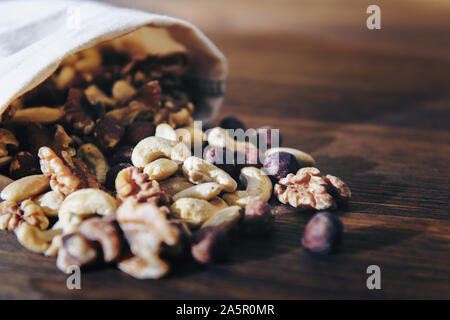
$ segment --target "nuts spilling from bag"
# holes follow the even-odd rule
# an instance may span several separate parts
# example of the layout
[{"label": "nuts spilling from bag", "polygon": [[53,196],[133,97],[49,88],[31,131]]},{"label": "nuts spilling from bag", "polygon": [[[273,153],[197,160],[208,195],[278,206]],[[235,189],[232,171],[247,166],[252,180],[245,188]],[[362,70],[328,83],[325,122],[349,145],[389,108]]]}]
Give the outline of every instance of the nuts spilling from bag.
[{"label": "nuts spilling from bag", "polygon": [[[346,205],[352,194],[343,181],[332,175],[322,175],[311,156],[299,150],[275,145],[282,139],[267,126],[253,131],[248,142],[234,139],[227,134],[230,129],[246,130],[244,124],[231,116],[222,120],[220,126],[205,132],[195,126],[193,119],[194,105],[181,81],[188,62],[184,55],[134,57],[105,47],[87,50],[65,60],[54,75],[12,103],[3,117],[0,130],[0,186],[1,190],[0,229],[15,233],[19,242],[31,251],[57,257],[56,264],[65,273],[74,265],[85,268],[102,265],[114,266],[138,279],[159,278],[167,274],[173,261],[190,258],[202,264],[225,261],[237,236],[268,237],[274,228],[273,205],[286,204],[299,209],[316,210],[334,210]],[[312,218],[306,229],[302,243],[308,251],[316,253],[332,253],[337,247],[342,231],[342,224],[337,216],[329,212],[322,212]],[[201,156],[194,152],[198,145],[202,151]],[[263,143],[269,150],[258,149]]]}]

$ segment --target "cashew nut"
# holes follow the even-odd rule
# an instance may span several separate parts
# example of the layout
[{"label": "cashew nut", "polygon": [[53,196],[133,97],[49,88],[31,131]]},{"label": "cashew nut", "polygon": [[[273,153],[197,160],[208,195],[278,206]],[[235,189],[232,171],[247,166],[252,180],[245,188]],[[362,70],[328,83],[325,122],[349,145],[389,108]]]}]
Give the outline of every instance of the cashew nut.
[{"label": "cashew nut", "polygon": [[59,120],[64,116],[64,112],[63,108],[52,108],[43,106],[43,107],[28,108],[19,110],[14,114],[12,121],[19,123],[28,123],[32,122],[45,124],[46,123],[51,123],[55,122]]},{"label": "cashew nut", "polygon": [[308,167],[312,166],[316,163],[315,162],[314,158],[310,155],[302,151],[296,149],[285,147],[277,147],[279,148],[274,148],[268,149],[265,153],[265,157],[267,157],[271,154],[277,152],[285,152],[293,154],[297,160],[301,168],[302,167]]},{"label": "cashew nut", "polygon": [[227,130],[220,127],[216,127],[208,131],[207,140],[210,145],[219,148],[225,148],[233,152],[240,150],[244,150],[245,148],[249,147],[249,143],[244,141],[238,141],[231,138],[228,134]]},{"label": "cashew nut", "polygon": [[49,178],[44,175],[30,175],[32,176],[27,176],[11,183],[2,190],[1,195],[2,200],[10,200],[18,202],[32,197],[36,195],[40,194],[50,188],[50,183]]},{"label": "cashew nut", "polygon": [[174,113],[170,113],[169,116],[168,122],[171,126],[176,127],[182,126],[185,125],[189,125],[193,123],[193,119],[188,110],[189,109],[184,108],[179,111]]},{"label": "cashew nut", "polygon": [[171,195],[174,195],[179,192],[190,187],[195,186],[187,180],[184,176],[175,176],[159,182],[161,188],[167,192]]},{"label": "cashew nut", "polygon": [[158,137],[173,141],[178,141],[176,132],[175,131],[169,124],[165,123],[158,124],[155,130],[155,136]]},{"label": "cashew nut", "polygon": [[114,83],[114,84],[112,88],[112,97],[120,103],[124,103],[131,99],[132,97],[136,95],[137,90],[125,80],[119,80]]},{"label": "cashew nut", "polygon": [[0,175],[0,191],[2,190],[8,185],[14,181],[15,180],[13,180],[6,176],[2,175]]},{"label": "cashew nut", "polygon": [[71,82],[75,79],[76,73],[75,69],[71,66],[67,65],[63,66],[59,72],[59,73],[54,76],[54,82],[56,86],[59,90],[62,90],[68,87]]},{"label": "cashew nut", "polygon": [[176,217],[182,219],[189,225],[194,227],[199,226],[212,216],[216,212],[221,209],[219,207],[212,204],[205,200],[192,198],[181,198],[176,201],[171,205],[170,209],[172,214]]},{"label": "cashew nut", "polygon": [[33,199],[42,209],[47,216],[58,216],[58,211],[61,205],[64,200],[64,195],[61,194],[55,191],[50,191],[36,197]]},{"label": "cashew nut", "polygon": [[218,211],[213,215],[203,224],[201,228],[208,227],[219,227],[225,230],[228,230],[234,227],[238,222],[242,215],[242,208],[239,206],[231,206]]},{"label": "cashew nut", "polygon": [[148,137],[142,140],[137,144],[132,153],[131,160],[134,166],[141,168],[145,167],[149,163],[159,158],[163,157],[168,158],[175,161],[184,161],[190,154],[190,153],[185,144],[158,137],[152,136],[153,137]]},{"label": "cashew nut", "polygon": [[8,155],[8,151],[7,146],[10,145],[17,147],[19,146],[19,142],[11,131],[8,130],[3,128],[0,128],[0,157],[5,157]]},{"label": "cashew nut", "polygon": [[191,156],[185,160],[182,167],[184,175],[188,178],[190,182],[197,184],[207,182],[214,182],[224,186],[224,191],[231,192],[235,191],[237,187],[236,181],[227,173],[214,165],[209,163],[202,159],[194,156]]},{"label": "cashew nut", "polygon": [[210,183],[205,183],[193,186],[183,190],[177,193],[173,196],[173,200],[175,201],[181,198],[194,198],[206,200],[209,200],[219,195],[222,190],[223,190],[223,186],[219,184],[212,182],[208,182]]},{"label": "cashew nut", "polygon": [[80,217],[84,217],[95,214],[104,215],[108,215],[115,212],[117,208],[116,200],[109,194],[99,189],[87,188],[75,191],[65,198],[59,210],[59,214],[74,214]]},{"label": "cashew nut", "polygon": [[43,253],[47,251],[51,244],[54,237],[61,233],[61,229],[51,229],[43,231],[37,227],[29,224],[25,222],[23,222],[16,228],[15,233],[18,240],[20,244],[29,250],[39,253]]},{"label": "cashew nut", "polygon": [[117,102],[113,99],[108,96],[99,88],[95,85],[92,85],[85,89],[85,93],[86,97],[91,104],[96,105],[94,104],[99,104],[104,107],[108,106],[109,107],[113,107],[115,106]]},{"label": "cashew nut", "polygon": [[178,169],[178,164],[171,160],[163,158],[155,160],[148,164],[144,167],[143,172],[147,174],[151,180],[163,180],[169,177],[175,173]]},{"label": "cashew nut", "polygon": [[220,210],[228,207],[227,201],[226,203],[221,197],[215,197],[210,200],[209,199],[209,203],[213,205],[219,209],[217,210]]},{"label": "cashew nut", "polygon": [[90,171],[94,174],[99,182],[104,183],[106,179],[106,175],[109,169],[108,164],[102,152],[93,144],[85,144],[80,147],[78,151],[78,155],[81,159],[88,167]]},{"label": "cashew nut", "polygon": [[116,201],[110,194],[98,189],[88,188],[84,189],[78,190],[70,194],[62,203],[58,214],[64,233],[72,232],[75,231],[85,218],[95,214],[104,215],[108,215],[114,213],[118,207]]},{"label": "cashew nut", "polygon": [[202,146],[204,141],[206,140],[204,132],[201,129],[194,126],[190,126],[188,127],[184,127],[176,129],[175,131],[177,138],[177,140],[184,143],[189,147],[193,148],[195,146]]},{"label": "cashew nut", "polygon": [[272,184],[270,179],[264,172],[257,168],[253,167],[246,167],[241,170],[240,178],[246,186],[246,190],[241,190],[233,192],[235,193],[225,194],[223,197],[226,202],[230,205],[238,205],[243,207],[252,200],[258,199],[260,200],[267,201],[270,199],[272,191]]},{"label": "cashew nut", "polygon": [[80,52],[81,58],[81,59],[76,62],[75,62],[74,66],[77,71],[82,72],[91,72],[95,70],[99,67],[101,66],[102,60],[101,54],[97,48],[90,48]]}]

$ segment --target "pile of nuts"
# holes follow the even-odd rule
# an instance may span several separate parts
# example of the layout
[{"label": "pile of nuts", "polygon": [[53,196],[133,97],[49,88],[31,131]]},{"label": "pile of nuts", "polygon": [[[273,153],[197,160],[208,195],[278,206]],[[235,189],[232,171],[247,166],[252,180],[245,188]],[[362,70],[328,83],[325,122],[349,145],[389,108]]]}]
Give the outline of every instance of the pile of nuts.
[{"label": "pile of nuts", "polygon": [[[171,263],[179,259],[193,259],[201,264],[219,262],[226,259],[230,246],[230,237],[240,234],[263,236],[272,232],[274,218],[269,200],[308,210],[333,210],[346,204],[351,196],[349,188],[338,178],[331,175],[322,176],[311,156],[299,150],[274,146],[271,127],[262,127],[253,132],[258,143],[234,140],[228,133],[228,129],[245,129],[243,122],[231,117],[223,119],[218,126],[205,132],[195,126],[192,116],[194,107],[179,78],[186,65],[186,57],[179,55],[168,57],[132,57],[104,46],[100,49],[89,49],[65,60],[53,76],[12,103],[3,116],[0,131],[0,186],[1,193],[0,214],[0,228],[15,233],[19,242],[29,250],[51,256],[57,256],[57,267],[65,273],[74,265],[85,268],[112,265],[138,279],[160,278],[169,272]],[[342,225],[336,216],[328,212],[319,212],[307,225],[302,243],[310,252],[329,253],[335,250],[342,233]],[[263,155],[258,146],[262,140],[270,147]],[[194,151],[199,145],[201,150],[200,156]],[[223,161],[228,156],[232,161]]]}]

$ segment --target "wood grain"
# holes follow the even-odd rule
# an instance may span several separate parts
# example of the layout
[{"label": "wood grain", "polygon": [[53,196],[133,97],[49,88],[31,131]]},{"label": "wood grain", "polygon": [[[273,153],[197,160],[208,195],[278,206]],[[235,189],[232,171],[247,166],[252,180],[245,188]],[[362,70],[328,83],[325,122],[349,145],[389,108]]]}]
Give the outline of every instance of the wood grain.
[{"label": "wood grain", "polygon": [[[276,230],[270,239],[235,238],[230,262],[222,265],[203,267],[190,263],[178,264],[173,274],[159,281],[138,281],[114,269],[87,272],[82,274],[82,290],[69,291],[66,287],[66,276],[55,269],[55,260],[31,253],[22,248],[11,234],[0,232],[0,298],[43,298],[186,299],[235,299],[402,298],[450,298],[450,231],[449,212],[450,176],[449,172],[450,154],[450,61],[435,55],[418,56],[384,47],[378,49],[311,34],[251,33],[228,34],[211,30],[210,35],[229,59],[230,71],[226,101],[220,116],[237,115],[251,128],[269,124],[281,129],[285,145],[301,149],[312,154],[322,172],[336,174],[349,184],[354,197],[347,211],[339,214],[345,226],[345,237],[339,254],[317,258],[306,253],[300,246],[301,235],[310,215],[283,210],[276,218]],[[382,290],[369,291],[366,287],[366,268],[373,264],[379,265],[382,272]],[[449,29],[439,29],[427,35],[436,39]]]}]

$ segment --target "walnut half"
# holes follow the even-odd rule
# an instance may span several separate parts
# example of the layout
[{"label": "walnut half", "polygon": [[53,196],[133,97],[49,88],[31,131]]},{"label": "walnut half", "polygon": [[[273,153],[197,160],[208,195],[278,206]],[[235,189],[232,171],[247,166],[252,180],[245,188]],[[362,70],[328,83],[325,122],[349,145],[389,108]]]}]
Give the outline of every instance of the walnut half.
[{"label": "walnut half", "polygon": [[284,178],[280,179],[274,188],[274,194],[278,197],[279,201],[285,204],[289,204],[294,207],[310,208],[318,210],[325,210],[335,207],[335,202],[332,196],[327,191],[328,183],[320,176],[320,172],[317,168],[311,167],[301,168],[296,174],[289,174]]},{"label": "walnut half", "polygon": [[50,177],[50,185],[53,190],[65,195],[67,195],[78,189],[89,188],[99,188],[100,185],[95,176],[90,173],[86,165],[81,160],[74,158],[73,159],[63,151],[61,157],[56,154],[50,147],[41,147],[39,150],[38,155],[40,159],[41,170],[45,175]]}]

